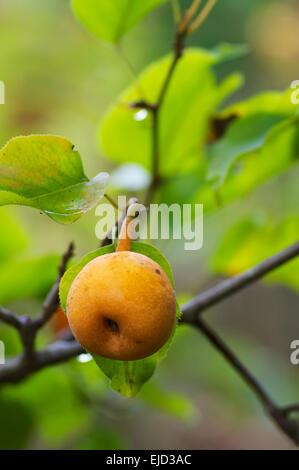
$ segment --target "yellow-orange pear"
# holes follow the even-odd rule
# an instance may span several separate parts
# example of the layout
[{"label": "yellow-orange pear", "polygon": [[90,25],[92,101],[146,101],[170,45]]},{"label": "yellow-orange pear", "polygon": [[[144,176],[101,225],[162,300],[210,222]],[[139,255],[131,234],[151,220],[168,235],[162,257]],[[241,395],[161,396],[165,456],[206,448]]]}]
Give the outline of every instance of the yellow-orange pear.
[{"label": "yellow-orange pear", "polygon": [[118,251],[97,258],[88,263],[76,277],[70,289],[67,300],[67,315],[70,327],[74,335],[80,344],[90,352],[104,357],[126,361],[141,359],[153,354],[163,346],[169,338],[173,330],[175,323],[176,305],[175,294],[170,281],[163,269],[155,261],[144,255],[129,251]]}]

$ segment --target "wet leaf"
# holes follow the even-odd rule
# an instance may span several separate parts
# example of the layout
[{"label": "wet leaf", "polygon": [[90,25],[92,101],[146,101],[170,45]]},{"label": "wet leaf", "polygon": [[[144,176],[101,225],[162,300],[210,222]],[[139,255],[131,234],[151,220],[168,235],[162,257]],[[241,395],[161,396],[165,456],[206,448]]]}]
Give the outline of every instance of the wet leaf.
[{"label": "wet leaf", "polygon": [[86,177],[84,173],[80,155],[74,148],[73,144],[64,138],[48,135],[33,135],[25,137],[17,137],[8,142],[0,151],[0,205],[13,204],[25,205],[39,209],[55,220],[62,223],[72,223],[96,205],[103,195],[108,181],[108,173],[101,173],[91,180]]}]

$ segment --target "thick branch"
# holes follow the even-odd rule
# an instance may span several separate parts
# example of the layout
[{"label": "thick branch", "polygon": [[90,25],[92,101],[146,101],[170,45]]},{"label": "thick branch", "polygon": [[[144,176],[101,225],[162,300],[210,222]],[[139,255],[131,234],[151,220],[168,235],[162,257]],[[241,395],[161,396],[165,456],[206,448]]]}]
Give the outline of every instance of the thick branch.
[{"label": "thick branch", "polygon": [[75,341],[57,341],[41,351],[34,351],[30,361],[24,361],[24,357],[23,353],[0,367],[0,384],[15,383],[21,382],[23,380],[33,373],[38,371],[46,367],[63,362],[80,354],[85,352],[81,345],[80,345]]},{"label": "thick branch", "polygon": [[63,254],[60,266],[58,272],[58,277],[47,298],[43,306],[42,312],[39,317],[32,319],[28,316],[19,316],[3,308],[0,309],[0,320],[17,329],[23,345],[23,352],[20,360],[25,370],[31,367],[35,359],[35,353],[34,349],[35,339],[39,329],[41,329],[51,317],[56,310],[59,304],[59,285],[66,268],[68,260],[72,257],[74,248],[72,242],[65,253]]},{"label": "thick branch", "polygon": [[182,306],[182,322],[189,323],[196,323],[198,318],[199,314],[206,310],[210,307],[229,297],[235,293],[250,285],[272,271],[298,256],[299,254],[299,240],[296,243],[275,255],[260,263],[254,267],[239,275],[229,279],[219,284],[207,291],[199,295]]},{"label": "thick branch", "polygon": [[257,379],[246,367],[223,341],[220,336],[213,331],[201,318],[198,318],[195,326],[207,337],[210,342],[224,357],[237,372],[252,390],[263,405],[267,413],[276,423],[283,432],[299,447],[299,424],[289,416],[291,413],[299,410],[298,405],[294,405],[284,408],[280,408],[267,393]]},{"label": "thick branch", "polygon": [[32,319],[28,316],[18,316],[11,312],[3,308],[0,309],[0,320],[16,328],[18,331],[24,347],[23,352],[18,356],[0,367],[0,384],[9,383],[16,383],[21,381],[31,374],[47,366],[62,362],[85,351],[76,341],[60,341],[52,344],[43,350],[39,351],[34,350],[35,339],[38,332],[47,322],[56,310],[59,304],[59,285],[62,277],[66,269],[68,261],[73,255],[74,247],[72,242],[63,256],[59,267],[57,280],[49,293],[43,306],[42,312],[39,317]]}]

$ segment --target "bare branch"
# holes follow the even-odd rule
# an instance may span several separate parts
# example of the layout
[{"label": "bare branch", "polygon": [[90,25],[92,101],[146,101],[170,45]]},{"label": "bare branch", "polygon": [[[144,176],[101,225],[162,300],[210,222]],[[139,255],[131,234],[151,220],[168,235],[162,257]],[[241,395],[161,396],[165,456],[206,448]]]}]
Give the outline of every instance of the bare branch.
[{"label": "bare branch", "polygon": [[237,372],[252,390],[263,405],[267,414],[274,420],[279,427],[295,444],[299,446],[299,424],[293,419],[289,417],[291,412],[299,410],[298,404],[280,409],[264,389],[257,379],[245,366],[225,343],[220,336],[213,331],[201,318],[198,318],[195,326],[207,337],[210,342],[224,357]]},{"label": "bare branch", "polygon": [[191,34],[200,28],[200,27],[206,19],[212,10],[215,5],[217,1],[218,0],[208,0],[208,2],[207,3],[199,14],[195,21],[188,28],[188,34]]},{"label": "bare branch", "polygon": [[210,307],[216,304],[260,279],[267,274],[291,260],[295,258],[299,255],[299,240],[296,243],[275,255],[260,263],[254,267],[239,275],[229,279],[219,284],[207,291],[199,295],[182,306],[182,322],[187,323],[196,323],[199,315]]},{"label": "bare branch", "polygon": [[299,411],[299,403],[295,403],[297,404],[294,404],[287,406],[283,408],[282,409],[285,414],[298,413]]},{"label": "bare branch", "polygon": [[162,107],[173,76],[179,61],[183,54],[185,46],[185,37],[199,27],[208,15],[216,0],[210,0],[201,13],[198,18],[189,29],[189,24],[200,5],[201,0],[194,0],[191,6],[186,12],[184,16],[177,26],[174,45],[174,51],[173,58],[166,76],[161,88],[156,104],[151,104],[143,100],[131,104],[131,108],[141,108],[149,110],[152,114],[153,121],[152,126],[152,180],[145,197],[145,204],[147,207],[150,203],[156,190],[160,186],[162,179],[159,167],[160,158],[159,141],[159,121],[160,111]]},{"label": "bare branch", "polygon": [[23,317],[20,317],[9,310],[2,307],[0,307],[0,320],[8,325],[12,326],[18,330],[20,330],[23,326]]},{"label": "bare branch", "polygon": [[45,302],[40,317],[32,319],[28,316],[19,316],[3,308],[0,309],[0,320],[12,326],[18,330],[24,348],[22,354],[20,357],[20,362],[25,370],[30,370],[35,361],[35,352],[34,350],[35,340],[38,330],[42,328],[51,317],[56,310],[59,304],[59,285],[66,268],[68,260],[73,256],[74,245],[71,243],[65,253],[63,254],[60,266],[58,272],[58,277]]},{"label": "bare branch", "polygon": [[75,341],[57,341],[41,351],[34,351],[30,361],[24,361],[24,357],[23,353],[0,367],[0,384],[15,383],[21,382],[23,380],[33,373],[38,371],[48,366],[64,362],[71,358],[75,357],[80,354],[85,352],[81,345],[80,345]]},{"label": "bare branch", "polygon": [[188,26],[190,22],[194,16],[202,1],[203,0],[194,0],[190,7],[189,8],[186,12],[184,16],[178,26],[179,31],[184,32],[188,29]]},{"label": "bare branch", "polygon": [[118,210],[118,205],[109,195],[105,193],[104,196],[111,205],[117,210]]},{"label": "bare branch", "polygon": [[211,343],[225,358],[238,373],[253,391],[263,405],[267,413],[276,423],[283,432],[297,445],[299,445],[299,424],[289,415],[299,411],[299,405],[297,404],[286,407],[279,407],[268,394],[257,379],[246,367],[230,349],[217,333],[216,333],[202,320],[200,315],[207,309],[246,287],[280,266],[295,258],[299,255],[299,241],[286,249],[259,264],[240,275],[223,282],[192,300],[183,305],[182,310],[183,314],[182,319],[182,323],[189,323],[198,328],[208,339]]},{"label": "bare branch", "polygon": [[74,244],[70,243],[65,253],[63,254],[60,266],[59,267],[57,280],[50,291],[44,303],[41,315],[35,319],[32,320],[31,324],[31,328],[37,330],[43,327],[48,321],[58,308],[59,304],[59,287],[61,279],[65,273],[68,261],[71,259],[74,253]]},{"label": "bare branch", "polygon": [[152,113],[153,120],[152,127],[152,182],[147,192],[145,199],[145,206],[149,205],[154,193],[162,181],[159,169],[160,152],[159,147],[159,121],[160,111],[163,105],[165,97],[178,63],[183,54],[184,46],[184,40],[187,33],[178,31],[177,30],[175,38],[173,59],[159,94],[157,102],[155,105],[148,105],[147,109],[149,109]]}]

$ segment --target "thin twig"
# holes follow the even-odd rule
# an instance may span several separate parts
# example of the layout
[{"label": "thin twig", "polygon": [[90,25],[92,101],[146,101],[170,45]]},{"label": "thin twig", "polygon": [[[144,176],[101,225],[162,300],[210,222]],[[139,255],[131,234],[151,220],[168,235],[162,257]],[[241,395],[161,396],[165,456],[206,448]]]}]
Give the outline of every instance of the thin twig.
[{"label": "thin twig", "polygon": [[185,34],[183,33],[177,33],[175,38],[174,49],[174,53],[172,61],[169,69],[159,94],[156,106],[157,109],[160,109],[163,104],[165,97],[167,91],[179,60],[182,56],[184,48],[184,44]]},{"label": "thin twig", "polygon": [[299,240],[296,243],[260,263],[254,267],[241,274],[227,280],[219,284],[207,291],[199,295],[182,306],[182,321],[188,323],[193,323],[197,321],[199,315],[208,308],[216,304],[260,279],[267,274],[291,260],[295,258],[299,255]]},{"label": "thin twig", "polygon": [[105,237],[101,242],[100,247],[103,247],[112,244],[112,239],[114,230],[115,230],[119,231],[126,216],[129,205],[130,206],[133,204],[138,203],[138,199],[136,198],[130,198],[120,217],[118,218],[113,226],[107,233]]},{"label": "thin twig", "polygon": [[293,404],[282,408],[282,409],[285,414],[298,413],[299,411],[299,403],[295,403],[297,404]]},{"label": "thin twig", "polygon": [[127,68],[132,78],[135,82],[136,84],[136,88],[140,96],[145,96],[145,94],[143,88],[140,83],[139,80],[138,74],[135,68],[126,54],[120,43],[116,46],[116,49],[121,59]]},{"label": "thin twig", "polygon": [[146,105],[144,108],[151,111],[153,120],[152,127],[152,182],[148,189],[145,198],[145,204],[147,207],[150,203],[156,190],[159,186],[162,180],[160,173],[159,162],[160,164],[159,139],[159,118],[161,109],[175,71],[178,63],[183,54],[185,43],[185,38],[187,34],[191,34],[194,30],[199,28],[206,18],[216,2],[216,0],[209,0],[198,17],[189,28],[190,23],[201,3],[201,0],[194,0],[190,7],[186,12],[176,29],[173,58],[171,64],[161,88],[157,101],[154,105],[145,103],[145,99],[138,103],[140,105],[141,102]]},{"label": "thin twig", "polygon": [[9,310],[2,307],[0,307],[0,321],[1,321],[6,324],[12,326],[18,330],[20,330],[23,326],[23,317],[21,317],[15,314]]},{"label": "thin twig", "polygon": [[33,319],[29,316],[19,316],[3,308],[0,309],[0,320],[17,329],[23,345],[23,351],[20,357],[23,367],[30,367],[30,364],[34,362],[35,358],[35,353],[34,348],[36,336],[38,332],[48,321],[56,310],[59,304],[59,285],[66,268],[68,260],[73,256],[74,245],[71,243],[66,251],[63,255],[58,271],[58,277],[53,286],[44,303],[41,315],[38,317]]},{"label": "thin twig", "polygon": [[118,210],[118,205],[109,195],[105,193],[104,196],[111,205],[117,210]]},{"label": "thin twig", "polygon": [[188,29],[188,34],[191,34],[198,29],[199,29],[210,13],[215,5],[217,1],[218,0],[209,0],[198,16],[196,20],[192,23]]},{"label": "thin twig", "polygon": [[131,103],[130,108],[145,109],[152,113],[152,156],[151,160],[152,168],[152,180],[145,197],[145,204],[147,207],[150,203],[156,190],[159,186],[162,180],[160,173],[159,162],[160,164],[159,137],[159,122],[160,112],[172,79],[178,63],[183,54],[185,38],[188,32],[187,27],[190,21],[196,12],[201,0],[194,0],[193,4],[187,11],[179,24],[177,25],[174,44],[174,51],[171,63],[161,87],[156,103],[152,104],[144,99]]},{"label": "thin twig", "polygon": [[149,205],[157,188],[160,184],[162,179],[160,175],[160,171],[159,164],[160,160],[159,141],[159,122],[160,112],[162,107],[170,84],[179,61],[183,54],[185,33],[177,32],[176,35],[174,47],[174,55],[171,64],[161,88],[156,104],[147,108],[152,112],[152,120],[153,118],[152,127],[152,181],[145,198],[145,206]]},{"label": "thin twig", "polygon": [[299,424],[289,416],[291,412],[295,411],[294,406],[290,406],[285,408],[280,408],[269,395],[257,379],[247,368],[225,343],[219,335],[213,331],[211,327],[206,324],[201,318],[198,318],[195,325],[208,339],[213,346],[217,349],[237,372],[252,390],[263,405],[267,413],[276,423],[284,433],[288,435],[291,440],[297,445],[299,445]]},{"label": "thin twig", "polygon": [[202,1],[203,0],[194,0],[193,2],[186,12],[179,25],[178,26],[178,31],[182,32],[186,32],[189,24],[192,19],[196,13]]},{"label": "thin twig", "polygon": [[29,316],[19,317],[13,313],[3,308],[0,309],[0,320],[14,327],[18,330],[23,346],[23,352],[18,356],[0,367],[0,384],[9,383],[16,383],[21,381],[31,374],[49,365],[62,362],[84,351],[82,347],[74,341],[70,342],[57,342],[40,351],[36,351],[34,348],[36,336],[38,332],[47,322],[56,310],[59,304],[59,285],[62,277],[66,269],[68,261],[73,256],[74,246],[72,242],[66,251],[63,255],[58,271],[58,276],[56,281],[46,299],[40,316],[32,320]]},{"label": "thin twig", "polygon": [[33,329],[37,330],[41,328],[46,324],[57,309],[59,305],[59,287],[61,279],[65,272],[68,262],[72,257],[74,253],[74,245],[72,241],[68,247],[68,248],[62,257],[58,272],[58,276],[56,281],[49,293],[44,303],[41,315],[38,317],[32,320],[31,324]]}]

